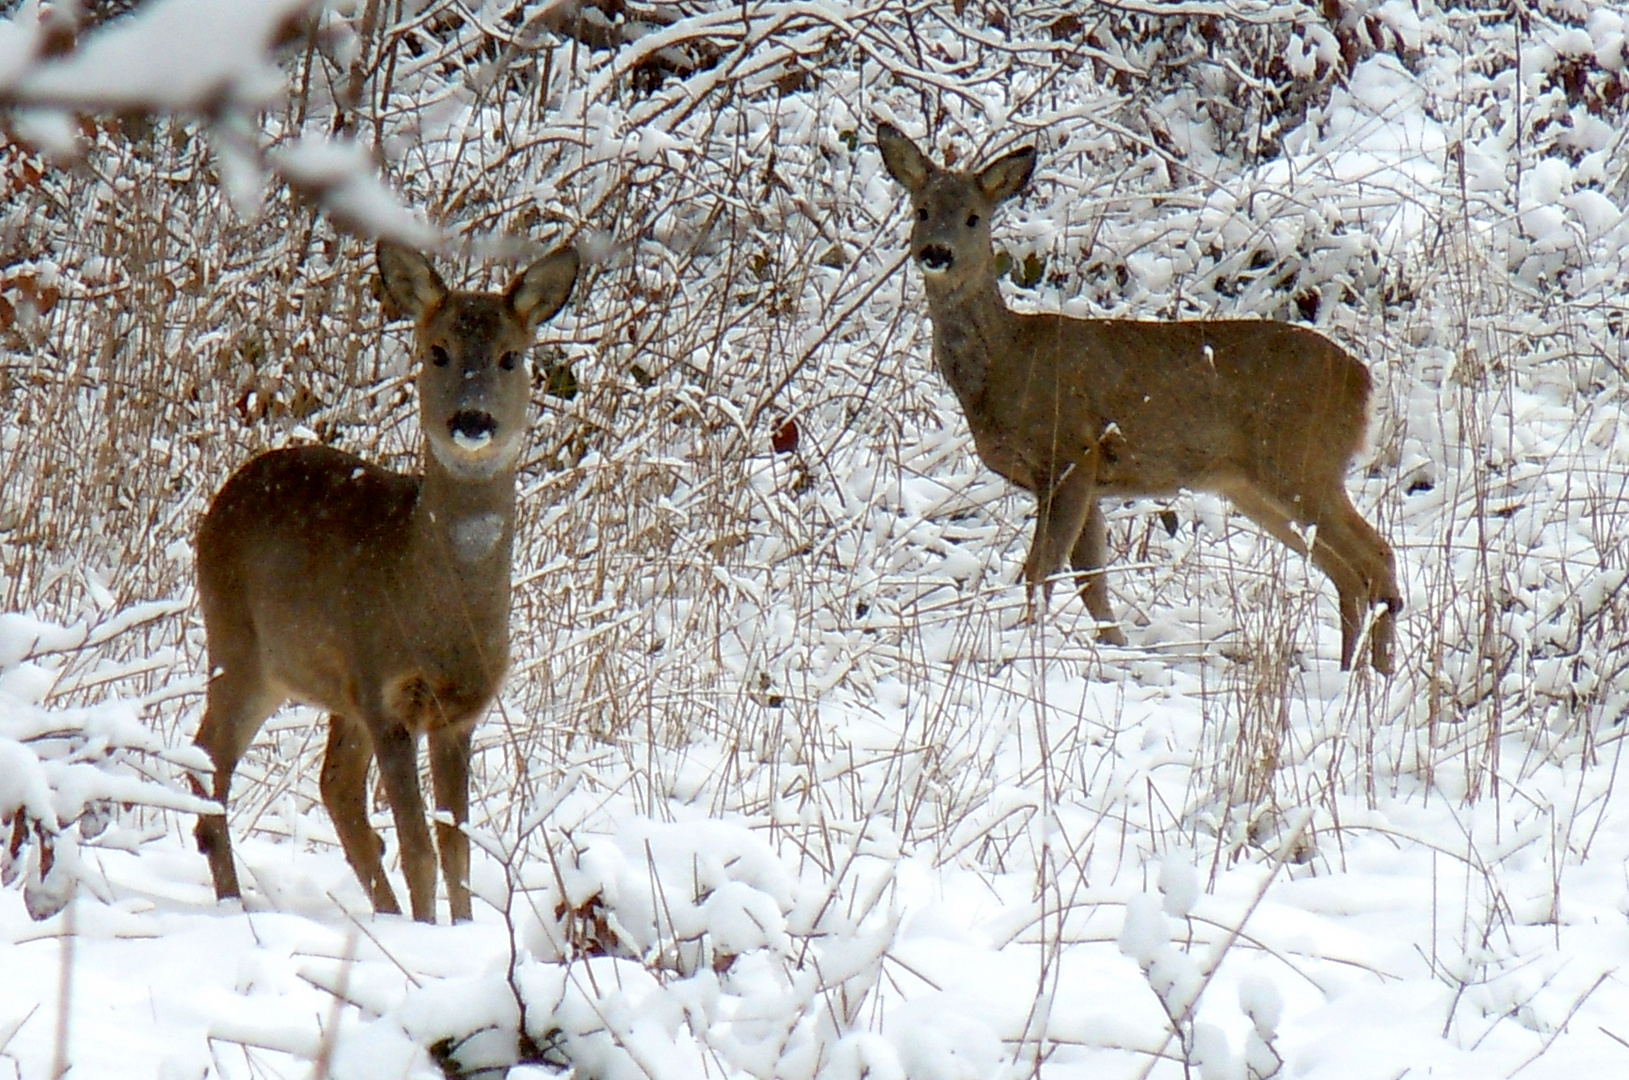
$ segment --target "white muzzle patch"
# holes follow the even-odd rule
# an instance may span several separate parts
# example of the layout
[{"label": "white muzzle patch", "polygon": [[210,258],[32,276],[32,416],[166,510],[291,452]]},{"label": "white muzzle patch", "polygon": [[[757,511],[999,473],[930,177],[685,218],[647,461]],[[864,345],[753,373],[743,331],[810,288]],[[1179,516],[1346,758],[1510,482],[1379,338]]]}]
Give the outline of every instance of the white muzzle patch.
[{"label": "white muzzle patch", "polygon": [[452,434],[452,440],[460,449],[470,453],[478,453],[485,450],[492,442],[492,436],[490,432],[481,432],[473,435],[459,431]]}]

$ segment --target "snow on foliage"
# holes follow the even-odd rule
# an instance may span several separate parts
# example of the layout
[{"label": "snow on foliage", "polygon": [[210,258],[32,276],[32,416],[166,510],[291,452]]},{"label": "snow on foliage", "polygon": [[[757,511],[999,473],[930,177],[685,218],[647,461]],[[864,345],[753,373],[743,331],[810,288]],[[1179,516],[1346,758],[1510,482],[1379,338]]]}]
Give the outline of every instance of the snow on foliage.
[{"label": "snow on foliage", "polygon": [[287,98],[288,78],[275,56],[319,4],[316,0],[149,0],[135,16],[109,20],[73,48],[72,6],[26,0],[0,28],[0,104],[17,106],[12,119],[22,137],[64,159],[77,155],[81,133],[70,119],[73,111],[186,113],[211,118],[217,157],[238,210],[252,216],[262,195],[262,172],[268,169],[325,207],[336,222],[367,235],[380,235],[430,247],[437,237],[378,182],[364,153],[360,158],[354,144],[313,135],[263,153],[251,129],[254,114]]},{"label": "snow on foliage", "polygon": [[[343,2],[88,3],[76,49],[47,4],[21,3],[0,26],[0,103],[9,131],[80,159],[69,168],[11,141],[0,154],[0,707],[0,972],[0,1052],[23,1077],[46,1076],[59,1049],[83,1075],[522,1075],[846,1077],[1596,1075],[1622,1071],[1629,816],[1616,783],[1629,690],[1629,442],[1624,375],[1629,359],[1629,20],[1612,4],[1573,0],[1471,7],[1428,2],[1021,4]],[[318,439],[409,469],[417,443],[405,335],[378,313],[369,248],[375,231],[455,252],[473,288],[565,240],[586,253],[584,281],[535,354],[537,425],[522,477],[511,678],[476,740],[474,925],[424,927],[372,916],[318,803],[322,721],[298,707],[273,717],[241,768],[231,813],[247,890],[243,909],[214,904],[187,793],[207,659],[192,605],[191,532],[213,490],[256,449]],[[979,466],[955,399],[931,365],[922,283],[904,257],[905,205],[872,144],[884,119],[958,164],[1033,143],[1037,180],[994,221],[1009,304],[1094,318],[1274,317],[1312,324],[1366,360],[1376,380],[1372,438],[1347,487],[1395,546],[1406,600],[1397,677],[1338,673],[1333,590],[1212,496],[1110,508],[1110,580],[1131,646],[1098,646],[1073,596],[1028,623],[1019,578],[1034,502]],[[56,993],[71,977],[68,1043],[58,1047]]]},{"label": "snow on foliage", "polygon": [[53,916],[70,900],[81,876],[79,848],[90,842],[117,848],[137,845],[150,838],[115,816],[120,809],[196,811],[210,804],[153,775],[165,762],[195,766],[208,763],[193,749],[169,746],[141,720],[142,702],[114,698],[90,707],[50,707],[65,671],[64,654],[110,641],[134,625],[175,614],[178,604],[139,604],[100,625],[58,626],[13,613],[0,615],[0,844],[0,884],[22,883],[28,909],[35,919]]},{"label": "snow on foliage", "polygon": [[[291,21],[314,6],[311,0],[150,0],[136,18],[117,20],[89,36],[76,51],[58,58],[36,57],[31,65],[14,56],[0,86],[16,102],[60,108],[131,109],[207,112],[240,107],[262,108],[273,105],[285,96],[287,79],[270,52]],[[51,6],[30,1],[18,9],[7,29],[13,40],[47,32],[49,20],[41,12]]]}]

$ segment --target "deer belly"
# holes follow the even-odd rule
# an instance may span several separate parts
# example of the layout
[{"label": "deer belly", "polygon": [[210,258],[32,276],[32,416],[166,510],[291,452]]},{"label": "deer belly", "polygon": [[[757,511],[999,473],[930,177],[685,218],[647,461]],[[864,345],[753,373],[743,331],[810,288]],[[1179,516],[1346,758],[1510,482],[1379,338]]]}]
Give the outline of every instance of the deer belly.
[{"label": "deer belly", "polygon": [[1050,476],[1053,470],[1042,464],[1034,461],[1011,441],[998,435],[975,432],[975,446],[980,459],[989,469],[1025,490],[1035,492],[1051,487],[1041,478]]},{"label": "deer belly", "polygon": [[1142,454],[1128,444],[1113,454],[1104,454],[1100,459],[1097,476],[1098,489],[1104,496],[1129,498],[1171,496],[1182,490],[1210,490],[1207,479],[1225,470],[1212,454],[1204,453],[1183,453],[1163,448],[1158,453]]}]

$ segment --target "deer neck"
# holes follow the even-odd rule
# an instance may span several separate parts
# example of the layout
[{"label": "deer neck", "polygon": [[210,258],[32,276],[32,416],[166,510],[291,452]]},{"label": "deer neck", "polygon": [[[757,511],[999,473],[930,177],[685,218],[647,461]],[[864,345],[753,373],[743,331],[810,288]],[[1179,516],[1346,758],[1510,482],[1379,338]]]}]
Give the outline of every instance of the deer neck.
[{"label": "deer neck", "polygon": [[1011,348],[1016,334],[1017,316],[1006,307],[993,276],[954,286],[936,282],[930,278],[925,282],[930,314],[933,320],[934,359],[965,408],[983,398],[991,371],[1004,351]]},{"label": "deer neck", "polygon": [[470,584],[488,584],[507,598],[516,502],[514,468],[503,469],[489,477],[474,479],[454,475],[424,446],[424,474],[411,524],[413,544],[422,557],[437,563],[443,573],[450,571]]}]

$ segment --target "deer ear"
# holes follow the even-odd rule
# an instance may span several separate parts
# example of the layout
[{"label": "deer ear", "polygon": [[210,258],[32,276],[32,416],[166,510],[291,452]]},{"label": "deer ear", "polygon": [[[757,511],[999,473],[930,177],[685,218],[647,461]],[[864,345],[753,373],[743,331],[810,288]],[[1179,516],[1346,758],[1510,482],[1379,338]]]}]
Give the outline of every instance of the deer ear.
[{"label": "deer ear", "polygon": [[1036,159],[1036,150],[1032,147],[1024,147],[1000,158],[986,166],[978,175],[977,182],[984,195],[993,203],[998,203],[1015,195],[1024,188],[1032,175]]},{"label": "deer ear", "polygon": [[914,194],[924,187],[934,167],[916,145],[890,124],[882,123],[877,128],[877,143],[882,155],[884,163],[890,175],[908,191]]},{"label": "deer ear", "polygon": [[449,290],[426,257],[420,253],[387,241],[379,241],[376,250],[376,260],[388,308],[417,322],[429,307],[445,298]]},{"label": "deer ear", "polygon": [[505,295],[506,302],[529,329],[534,329],[559,311],[570,297],[579,271],[580,259],[574,248],[567,247],[544,257],[527,268],[512,282]]}]

